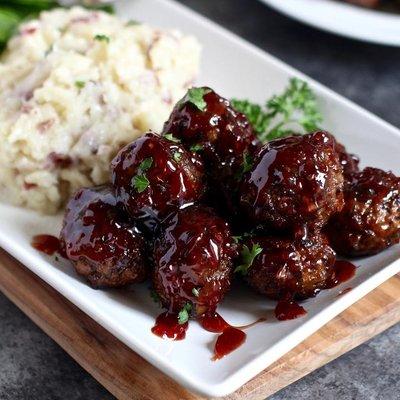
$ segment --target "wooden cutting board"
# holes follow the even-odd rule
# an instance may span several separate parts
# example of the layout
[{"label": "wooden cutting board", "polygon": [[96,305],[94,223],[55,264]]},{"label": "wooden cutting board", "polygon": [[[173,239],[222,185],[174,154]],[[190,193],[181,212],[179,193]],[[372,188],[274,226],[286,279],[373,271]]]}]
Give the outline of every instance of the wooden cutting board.
[{"label": "wooden cutting board", "polygon": [[[126,400],[199,400],[204,398],[190,392],[176,383],[131,350],[53,289],[0,248],[0,290],[53,339],[100,383],[119,399]],[[400,320],[400,276],[396,275],[341,314],[305,341],[258,375],[239,390],[225,399],[231,400],[262,400],[279,390],[385,330]]]}]

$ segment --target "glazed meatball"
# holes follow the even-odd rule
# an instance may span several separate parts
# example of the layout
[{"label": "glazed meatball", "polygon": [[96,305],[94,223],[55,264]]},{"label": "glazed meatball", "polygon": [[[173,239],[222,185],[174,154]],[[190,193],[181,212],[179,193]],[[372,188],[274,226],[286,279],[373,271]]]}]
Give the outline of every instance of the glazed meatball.
[{"label": "glazed meatball", "polygon": [[174,209],[199,200],[204,192],[203,171],[202,163],[197,156],[188,152],[179,144],[161,137],[153,133],[148,133],[122,149],[111,163],[112,181],[118,201],[124,204],[126,211],[134,218],[142,222],[152,230],[157,222]]},{"label": "glazed meatball", "polygon": [[359,256],[375,254],[394,244],[398,243],[400,238],[400,179],[390,172],[386,172],[375,168],[366,168],[362,171],[353,173],[351,181],[346,182],[344,191],[345,205],[342,211],[332,218],[327,230],[332,246],[338,253],[349,256]]},{"label": "glazed meatball", "polygon": [[203,156],[207,163],[228,170],[242,168],[244,154],[252,154],[260,145],[246,116],[232,108],[229,102],[208,87],[190,89],[186,95],[175,107],[169,119],[164,126],[164,134],[171,134],[182,141],[187,148],[199,151]]},{"label": "glazed meatball", "polygon": [[232,276],[233,257],[236,256],[236,248],[228,224],[209,208],[201,206],[190,206],[172,215],[164,222],[158,237],[154,242],[153,260],[154,264],[153,281],[154,287],[164,306],[177,313],[188,303],[192,306],[192,314],[201,315],[208,311],[214,311],[216,307],[230,287]]},{"label": "glazed meatball", "polygon": [[338,153],[339,157],[340,163],[342,166],[345,179],[353,173],[359,171],[359,162],[360,162],[359,158],[355,154],[349,153],[347,151],[345,147],[345,146],[338,142],[336,142],[336,149]]},{"label": "glazed meatball", "polygon": [[317,228],[323,226],[331,215],[341,210],[343,206],[343,174],[336,148],[336,141],[328,132],[319,131],[302,136],[293,136],[275,140],[268,143],[264,146],[256,157],[253,167],[244,177],[241,186],[240,204],[245,214],[256,224],[266,224],[278,229],[286,229],[305,224]]},{"label": "glazed meatball", "polygon": [[271,298],[280,300],[288,297],[296,299],[303,299],[314,296],[321,290],[330,286],[334,274],[335,252],[330,248],[326,237],[318,234],[307,238],[294,240],[282,237],[255,237],[247,240],[245,244],[250,251],[255,245],[261,247],[262,251],[255,258],[248,270],[245,278],[249,285],[258,292]]},{"label": "glazed meatball", "polygon": [[145,242],[131,223],[127,222],[127,218],[119,213],[112,189],[108,186],[98,186],[100,187],[80,189],[70,200],[67,206],[60,237],[61,242],[68,258],[73,263],[78,274],[86,278],[93,287],[120,287],[130,284],[143,281],[146,276]]}]

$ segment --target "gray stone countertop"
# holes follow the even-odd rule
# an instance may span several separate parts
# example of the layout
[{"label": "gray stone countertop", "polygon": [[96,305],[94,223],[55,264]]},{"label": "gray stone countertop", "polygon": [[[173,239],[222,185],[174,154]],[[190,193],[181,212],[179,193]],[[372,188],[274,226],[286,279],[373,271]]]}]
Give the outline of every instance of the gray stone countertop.
[{"label": "gray stone countertop", "polygon": [[[187,0],[181,2],[203,14],[319,81],[395,125],[400,127],[400,49],[367,44],[339,37],[312,29],[278,14],[255,0]],[[0,400],[31,399],[47,400],[66,399],[70,400],[113,399],[110,395],[60,348],[0,293]],[[365,344],[359,347],[272,396],[272,400],[314,400],[319,399],[330,400],[371,399],[394,400],[400,399],[400,325],[397,325]]]}]

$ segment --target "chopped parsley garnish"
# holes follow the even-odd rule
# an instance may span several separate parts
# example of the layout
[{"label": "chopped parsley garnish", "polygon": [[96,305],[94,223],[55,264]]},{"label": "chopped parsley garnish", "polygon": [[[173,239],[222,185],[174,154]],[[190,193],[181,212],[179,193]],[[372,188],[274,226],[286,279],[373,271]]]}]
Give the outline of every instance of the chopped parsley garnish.
[{"label": "chopped parsley garnish", "polygon": [[150,183],[145,174],[146,171],[151,168],[151,167],[153,163],[153,159],[152,157],[148,157],[141,162],[138,169],[138,173],[137,175],[133,177],[132,182],[134,187],[138,193],[142,193],[146,190]]},{"label": "chopped parsley garnish", "polygon": [[136,175],[133,179],[133,183],[134,187],[138,193],[141,193],[145,191],[149,185],[150,184],[149,181],[145,175]]},{"label": "chopped parsley garnish", "polygon": [[179,138],[174,137],[172,133],[167,133],[164,135],[164,139],[165,138],[170,141],[175,143],[179,143],[181,142]]},{"label": "chopped parsley garnish", "polygon": [[262,251],[263,250],[259,244],[255,243],[256,244],[253,244],[251,249],[251,251],[247,245],[244,245],[241,254],[242,264],[236,267],[235,271],[233,272],[239,272],[243,275],[246,275],[254,260]]},{"label": "chopped parsley garnish", "polygon": [[195,106],[198,110],[203,111],[204,111],[207,105],[207,104],[203,98],[206,94],[211,92],[211,89],[200,87],[198,88],[194,87],[190,89],[189,89],[186,95],[182,100],[182,104],[189,103],[190,103]]},{"label": "chopped parsley garnish", "polygon": [[192,293],[195,297],[199,297],[200,292],[198,288],[194,288],[192,289]]},{"label": "chopped parsley garnish", "polygon": [[263,134],[266,131],[271,119],[267,112],[264,111],[260,105],[254,104],[247,100],[232,99],[231,102],[232,106],[238,111],[246,115],[256,133],[259,135]]},{"label": "chopped parsley garnish", "polygon": [[108,43],[110,42],[110,37],[106,36],[108,35],[101,34],[97,34],[96,36],[95,34],[94,40],[99,41],[105,42]]},{"label": "chopped parsley garnish", "polygon": [[176,162],[179,163],[182,157],[182,153],[176,152],[174,152],[173,157]]},{"label": "chopped parsley garnish", "polygon": [[78,89],[82,89],[84,88],[86,83],[83,81],[77,81],[76,80],[75,85]]},{"label": "chopped parsley garnish", "polygon": [[140,164],[139,167],[139,171],[144,172],[151,168],[151,167],[153,163],[153,158],[151,157],[147,157],[149,158],[145,158]]},{"label": "chopped parsley garnish", "polygon": [[310,88],[307,83],[297,78],[292,78],[288,86],[281,95],[274,95],[271,99],[267,101],[264,107],[252,103],[247,100],[241,100],[233,99],[232,104],[235,109],[245,114],[248,118],[259,138],[263,142],[274,139],[291,135],[300,129],[305,132],[309,132],[318,129],[319,125],[323,120],[318,108],[315,95]]},{"label": "chopped parsley garnish", "polygon": [[203,146],[200,144],[195,144],[191,146],[190,149],[191,152],[198,152],[202,150],[203,150]]},{"label": "chopped parsley garnish", "polygon": [[187,323],[189,319],[191,310],[192,310],[192,306],[191,303],[186,303],[179,313],[178,316],[178,323],[181,324],[181,325]]}]

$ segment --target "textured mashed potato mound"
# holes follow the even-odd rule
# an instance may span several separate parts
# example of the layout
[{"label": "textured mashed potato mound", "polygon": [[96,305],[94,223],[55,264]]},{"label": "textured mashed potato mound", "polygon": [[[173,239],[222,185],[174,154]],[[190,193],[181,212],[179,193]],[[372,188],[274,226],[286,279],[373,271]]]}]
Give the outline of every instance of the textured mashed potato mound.
[{"label": "textured mashed potato mound", "polygon": [[59,9],[43,13],[40,17],[21,26],[19,32],[9,43],[6,51],[0,59],[0,200],[49,214],[57,212],[74,190],[80,187],[103,183],[109,180],[109,162],[119,149],[148,130],[160,131],[175,102],[179,100],[196,77],[199,65],[200,47],[197,41],[176,31],[163,31],[132,22],[126,22],[102,12],[74,8],[69,10]]}]

